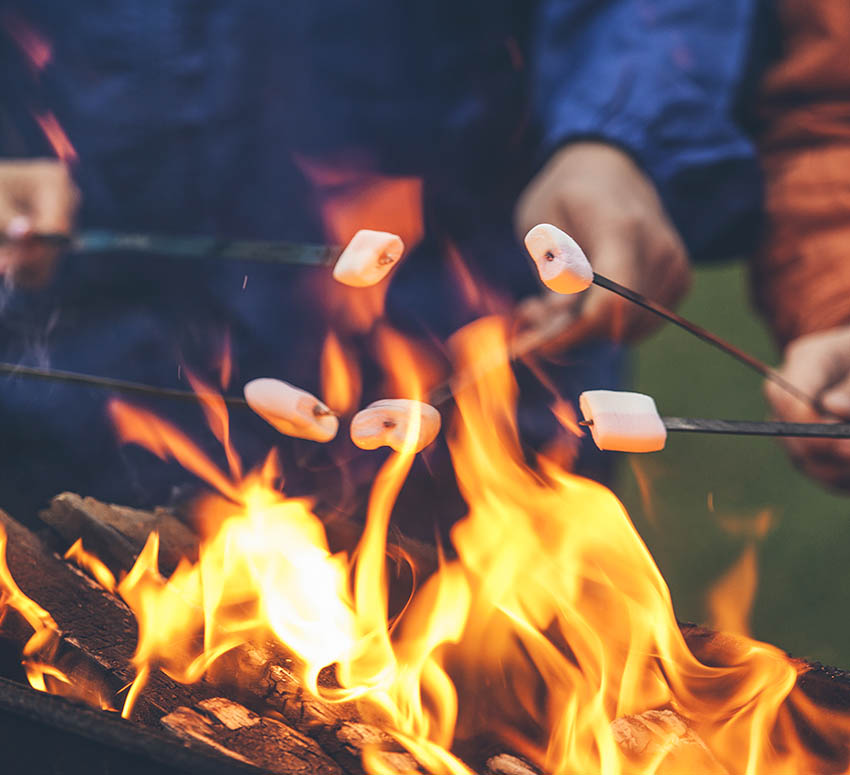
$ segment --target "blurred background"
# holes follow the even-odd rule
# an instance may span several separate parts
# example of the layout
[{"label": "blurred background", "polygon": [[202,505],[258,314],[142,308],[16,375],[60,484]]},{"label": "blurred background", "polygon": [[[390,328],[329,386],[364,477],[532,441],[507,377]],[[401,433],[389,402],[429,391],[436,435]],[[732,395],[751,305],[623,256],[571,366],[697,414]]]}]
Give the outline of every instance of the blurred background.
[{"label": "blurred background", "polygon": [[[668,582],[679,620],[719,623],[706,599],[713,584],[729,573],[733,606],[746,607],[752,558],[741,558],[751,544],[756,546],[757,581],[750,624],[752,635],[798,655],[843,667],[850,666],[850,587],[847,583],[847,548],[850,544],[850,506],[847,499],[831,495],[796,471],[777,442],[771,439],[672,433],[664,452],[651,455],[633,455],[621,461],[616,489]],[[767,410],[757,375],[670,325],[637,348],[632,363],[634,389],[654,396],[662,415],[754,419],[765,418]],[[753,314],[748,296],[747,268],[744,262],[698,269],[692,292],[679,312],[773,364],[778,362],[778,354],[760,318]]]}]

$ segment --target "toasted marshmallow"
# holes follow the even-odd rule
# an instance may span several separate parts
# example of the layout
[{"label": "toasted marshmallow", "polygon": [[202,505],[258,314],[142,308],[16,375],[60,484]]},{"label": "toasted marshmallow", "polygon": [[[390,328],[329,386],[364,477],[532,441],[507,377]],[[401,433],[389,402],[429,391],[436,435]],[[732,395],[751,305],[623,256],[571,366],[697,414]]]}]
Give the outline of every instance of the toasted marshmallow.
[{"label": "toasted marshmallow", "polygon": [[593,270],[581,247],[566,233],[551,224],[538,224],[527,233],[524,239],[525,245],[537,268],[542,282],[546,287],[559,294],[574,294],[583,291],[590,286],[593,280]]},{"label": "toasted marshmallow", "polygon": [[336,436],[338,429],[338,419],[332,411],[313,395],[286,382],[270,378],[258,378],[244,385],[244,396],[250,408],[284,435],[321,442],[328,442]]},{"label": "toasted marshmallow", "polygon": [[639,393],[616,391],[597,390],[583,392],[579,397],[580,409],[586,421],[591,422],[590,429],[594,441],[600,450],[630,452],[651,452],[663,449],[666,441],[667,431],[651,396]]},{"label": "toasted marshmallow", "polygon": [[353,417],[350,428],[351,438],[355,445],[363,449],[371,450],[384,446],[388,446],[397,451],[403,450],[409,425],[419,415],[419,432],[414,451],[419,452],[435,440],[441,426],[441,417],[437,409],[427,403],[408,399],[384,399],[372,403]]},{"label": "toasted marshmallow", "polygon": [[400,237],[391,233],[369,230],[360,230],[355,234],[338,259],[333,270],[333,277],[341,283],[355,287],[366,287],[375,285],[382,280],[399,260],[404,250],[404,244]]}]

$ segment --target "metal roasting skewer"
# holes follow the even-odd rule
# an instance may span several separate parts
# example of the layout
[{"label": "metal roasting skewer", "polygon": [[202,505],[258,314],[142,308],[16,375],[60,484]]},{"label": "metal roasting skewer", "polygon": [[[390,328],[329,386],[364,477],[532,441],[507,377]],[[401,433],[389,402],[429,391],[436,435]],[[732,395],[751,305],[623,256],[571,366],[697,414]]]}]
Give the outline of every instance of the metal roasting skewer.
[{"label": "metal roasting skewer", "polygon": [[827,411],[816,398],[809,395],[785,379],[772,368],[757,358],[747,353],[718,336],[639,293],[623,286],[601,275],[594,273],[593,283],[614,293],[670,322],[729,355],[750,368],[766,379],[774,383],[818,413],[834,417],[833,413]]},{"label": "metal roasting skewer", "polygon": [[[86,230],[72,237],[64,234],[35,234],[22,239],[44,241],[60,249],[80,253],[136,252],[194,260],[238,260],[320,267],[333,265],[343,250],[336,246],[268,241],[220,240],[214,237],[160,235],[144,233],[126,233],[107,230]],[[820,414],[835,416],[823,408],[818,400],[789,382],[768,365],[718,336],[643,295],[594,272],[593,283],[614,293],[670,322],[729,355],[772,382]],[[0,234],[0,245],[17,241]]]},{"label": "metal roasting skewer", "polygon": [[126,233],[107,230],[87,230],[73,236],[55,233],[37,234],[21,238],[13,238],[0,234],[0,244],[24,244],[35,241],[45,243],[65,252],[99,254],[105,253],[134,252],[191,260],[255,261],[278,264],[326,267],[332,267],[342,252],[342,247],[324,245],[271,241],[229,240],[203,236],[179,236],[142,233]]},{"label": "metal roasting skewer", "polygon": [[172,388],[158,387],[142,383],[69,371],[44,368],[0,362],[0,373],[15,376],[24,376],[37,379],[93,386],[128,393],[140,394],[153,397],[183,400],[196,402],[208,396],[220,398],[229,406],[248,406],[244,398],[232,396],[223,396],[217,393],[208,394]]},{"label": "metal roasting skewer", "polygon": [[[340,247],[283,242],[225,240],[201,236],[172,236],[99,230],[81,232],[73,237],[62,234],[36,234],[23,239],[49,242],[60,249],[84,253],[139,252],[193,260],[239,260],[310,266],[332,266],[342,251]],[[593,283],[661,317],[734,358],[821,414],[834,416],[823,408],[819,401],[786,380],[771,367],[716,335],[641,294],[594,272]],[[184,400],[197,400],[201,397],[189,390],[162,388],[135,382],[73,372],[12,364],[0,362],[0,373],[89,385],[118,391]],[[733,421],[666,418],[676,425],[667,430],[758,435],[806,435],[841,438],[840,424],[741,423]],[[513,343],[510,360],[515,361],[543,347],[558,338],[559,332],[551,335],[525,337]],[[451,400],[454,389],[465,384],[455,376],[432,390],[429,397],[432,404],[438,406]],[[245,399],[223,395],[224,402],[233,406],[247,406]],[[0,234],[0,245],[21,241]],[[786,433],[775,430],[778,425],[799,427]],[[830,430],[818,433],[817,428]]]},{"label": "metal roasting skewer", "polygon": [[[666,429],[671,432],[692,432],[713,434],[759,436],[827,438],[850,438],[850,423],[797,423],[778,421],[751,421],[677,417],[661,417],[662,421]],[[593,425],[593,420],[583,420],[578,422],[579,426],[588,427]]]},{"label": "metal roasting skewer", "polygon": [[[744,421],[701,418],[663,417],[662,421],[669,432],[694,432],[714,434],[789,437],[838,438],[850,438],[850,423],[793,423],[777,421]],[[178,389],[158,387],[141,383],[62,370],[50,369],[0,362],[0,373],[46,380],[93,386],[122,392],[146,395],[151,397],[175,399],[196,402],[204,398],[207,394]],[[244,398],[210,393],[209,396],[220,397],[228,406],[248,407]],[[447,397],[435,397],[432,392],[432,401],[437,404],[445,402]],[[593,420],[577,423],[585,427],[592,426]]]}]

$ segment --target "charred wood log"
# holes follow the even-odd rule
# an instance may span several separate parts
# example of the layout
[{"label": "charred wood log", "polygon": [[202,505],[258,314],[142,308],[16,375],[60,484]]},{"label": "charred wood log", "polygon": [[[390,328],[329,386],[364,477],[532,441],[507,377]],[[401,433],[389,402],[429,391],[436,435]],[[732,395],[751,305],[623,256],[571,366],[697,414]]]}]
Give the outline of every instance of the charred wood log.
[{"label": "charred wood log", "polygon": [[[315,739],[349,775],[359,775],[363,772],[362,761],[364,751],[369,750],[399,771],[406,773],[423,772],[415,760],[391,735],[384,731],[386,724],[372,709],[355,702],[338,703],[325,701],[304,690],[294,673],[287,666],[268,662],[265,671],[263,700],[267,706],[277,712],[293,727]],[[326,683],[333,683],[329,677]]]},{"label": "charred wood log", "polygon": [[58,775],[64,773],[98,773],[115,772],[124,775],[145,775],[154,771],[160,775],[233,775],[257,773],[257,769],[217,755],[206,746],[180,741],[160,731],[143,728],[114,714],[108,714],[59,697],[42,693],[0,678],[0,746],[3,772],[33,775]]},{"label": "charred wood log", "polygon": [[[135,675],[131,660],[135,649],[137,634],[136,622],[131,612],[119,599],[103,590],[85,575],[48,550],[36,535],[0,510],[0,523],[8,535],[6,560],[13,577],[23,592],[50,613],[58,626],[63,646],[82,658],[86,665],[96,667],[113,685],[122,686],[132,681]],[[185,686],[158,672],[154,672],[137,705],[136,718],[147,725],[156,724],[161,716],[181,705],[190,705],[213,694],[211,688],[201,685]],[[4,622],[4,633],[18,642],[22,648],[32,631],[13,620],[8,627]]]},{"label": "charred wood log", "polygon": [[[266,718],[273,718],[312,738],[348,773],[362,773],[362,751],[375,749],[400,758],[398,767],[414,772],[416,764],[382,728],[386,728],[385,720],[369,717],[369,710],[354,703],[330,703],[314,697],[301,688],[286,654],[278,647],[262,648],[252,644],[232,652],[221,661],[239,660],[236,672],[243,679],[230,685],[217,679],[214,668],[209,680],[218,686],[214,691],[235,698]],[[161,531],[161,550],[174,564],[180,556],[192,556],[197,543],[193,533],[174,516],[165,512],[149,513],[109,506],[68,493],[58,497],[42,517],[69,543],[81,535],[87,548],[99,554],[103,551],[123,570],[128,568],[152,528]],[[425,577],[438,566],[435,549],[395,535],[387,549],[393,571],[391,588],[394,598],[392,608],[399,611],[413,587],[414,571]],[[791,659],[800,674],[793,698],[803,695],[822,708],[840,711],[850,710],[850,675],[818,665]],[[745,640],[690,624],[679,625],[690,649],[702,663],[718,666],[734,665],[746,648]],[[629,741],[642,740],[657,718],[643,714],[616,721],[628,754],[640,758],[642,752],[628,748]],[[327,523],[329,541],[333,550],[354,548],[360,535],[360,525],[337,517]],[[806,731],[808,745],[826,759],[837,760],[846,755],[846,747],[828,733]],[[693,753],[698,748],[692,729],[675,738],[675,729],[669,730],[675,748]],[[489,755],[494,767],[528,766],[521,760],[491,749]],[[229,664],[220,672],[234,674]],[[484,766],[486,755],[475,761]],[[179,702],[186,707],[192,708],[192,702]]]},{"label": "charred wood log", "polygon": [[339,766],[323,752],[315,741],[276,719],[259,715],[236,703],[223,698],[212,698],[197,704],[194,708],[180,707],[162,719],[162,726],[181,738],[200,742],[243,763],[251,763],[270,772],[292,775],[342,775]]},{"label": "charred wood log", "polygon": [[40,513],[40,518],[60,536],[66,548],[79,538],[83,539],[84,547],[98,556],[117,577],[121,571],[129,570],[151,532],[156,531],[160,534],[160,569],[169,575],[183,556],[194,561],[197,556],[198,538],[191,530],[167,510],[161,509],[151,512],[103,503],[89,497],[84,498],[73,493],[66,492],[55,497],[48,508]]}]

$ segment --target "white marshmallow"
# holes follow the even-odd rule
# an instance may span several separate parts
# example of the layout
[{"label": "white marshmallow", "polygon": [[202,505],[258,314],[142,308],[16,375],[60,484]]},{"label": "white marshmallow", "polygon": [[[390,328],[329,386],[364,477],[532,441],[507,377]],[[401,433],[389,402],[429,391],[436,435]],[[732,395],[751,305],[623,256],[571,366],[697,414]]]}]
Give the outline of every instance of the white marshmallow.
[{"label": "white marshmallow", "polygon": [[437,409],[427,403],[408,399],[384,399],[372,403],[353,417],[350,428],[351,438],[355,445],[363,449],[372,450],[382,446],[388,446],[397,451],[401,451],[404,446],[409,424],[418,413],[420,426],[414,451],[419,452],[435,440],[441,426],[441,416]]},{"label": "white marshmallow", "polygon": [[565,232],[550,224],[538,224],[526,234],[524,242],[528,251],[535,263],[542,281],[546,287],[559,294],[574,294],[583,291],[590,286],[593,280],[593,270],[581,247]]},{"label": "white marshmallow", "polygon": [[244,396],[250,408],[280,432],[285,435],[321,442],[328,442],[337,435],[339,421],[333,412],[313,395],[284,381],[268,378],[259,378],[249,382],[243,387]]},{"label": "white marshmallow", "polygon": [[585,420],[592,422],[590,429],[594,441],[600,450],[631,452],[651,452],[663,449],[666,441],[667,431],[659,414],[653,398],[647,395],[631,392],[597,390],[583,392],[579,398],[579,405]]},{"label": "white marshmallow", "polygon": [[375,285],[384,278],[400,258],[404,250],[404,244],[400,237],[391,233],[369,230],[360,230],[355,234],[338,259],[333,270],[333,277],[341,283],[355,287],[366,287]]}]

